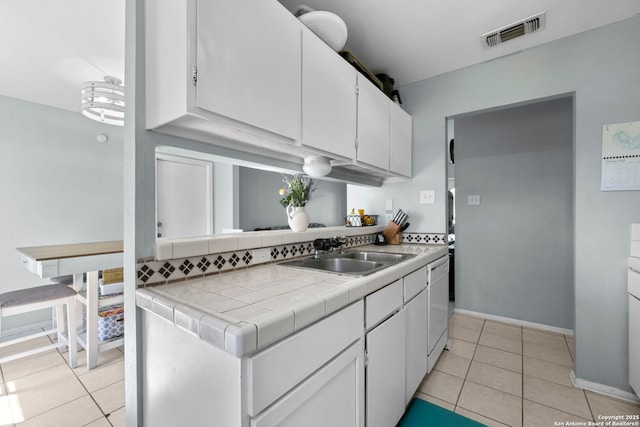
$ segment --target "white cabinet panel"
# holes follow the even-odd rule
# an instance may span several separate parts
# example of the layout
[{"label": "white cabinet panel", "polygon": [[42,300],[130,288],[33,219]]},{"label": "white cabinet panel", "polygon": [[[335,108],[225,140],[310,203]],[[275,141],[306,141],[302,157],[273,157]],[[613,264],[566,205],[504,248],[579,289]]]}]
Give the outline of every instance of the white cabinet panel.
[{"label": "white cabinet panel", "polygon": [[251,427],[297,427],[301,426],[310,427],[343,426],[364,427],[364,386],[363,363],[364,346],[362,340],[360,340],[281,399],[268,409],[251,421]]},{"label": "white cabinet panel", "polygon": [[368,427],[384,427],[395,426],[402,416],[405,408],[405,385],[406,311],[402,310],[365,335],[368,359],[368,364],[366,370],[366,387],[367,403],[366,407]]},{"label": "white cabinet panel", "polygon": [[145,4],[146,112],[146,127],[156,131],[242,151],[266,155],[284,153],[292,157],[293,144],[300,137],[301,79],[301,31],[303,25],[276,1],[253,2],[214,0],[207,1],[193,0],[178,2],[166,2],[147,0]]},{"label": "white cabinet panel", "polygon": [[396,173],[407,177],[411,177],[412,167],[412,117],[396,104],[390,103],[390,130],[389,153],[389,166],[390,172]]},{"label": "white cabinet panel", "polygon": [[350,306],[275,344],[247,360],[247,367],[249,384],[247,408],[249,415],[253,416],[259,413],[281,396],[349,345],[361,337],[364,332],[362,320],[364,316],[363,301],[358,301]]},{"label": "white cabinet panel", "polygon": [[400,279],[369,295],[365,298],[366,310],[365,324],[367,329],[371,328],[394,312],[400,309],[403,303],[403,280]]},{"label": "white cabinet panel", "polygon": [[360,74],[358,80],[359,93],[358,94],[358,109],[357,136],[358,140],[357,161],[385,170],[389,170],[389,110],[391,102],[387,96]]},{"label": "white cabinet panel", "polygon": [[[640,394],[640,299],[634,297],[634,296],[630,294],[628,295],[629,305],[629,383],[637,395]],[[630,271],[629,274],[637,274]]]},{"label": "white cabinet panel", "polygon": [[357,71],[327,45],[308,29],[303,28],[302,42],[303,46],[302,69],[302,128],[301,141],[302,145],[351,159],[355,158],[356,120],[356,93]]},{"label": "white cabinet panel", "polygon": [[449,266],[448,255],[435,261],[427,267],[429,272],[428,277],[429,282],[427,287],[429,298],[428,327],[429,334],[428,338],[429,358],[429,372],[434,365],[446,344],[447,338],[448,314],[448,301],[449,293],[448,278]]},{"label": "white cabinet panel", "polygon": [[428,351],[428,321],[427,317],[428,303],[428,298],[427,291],[425,289],[405,306],[407,321],[406,332],[407,336],[406,341],[406,382],[405,403],[409,402],[418,388],[428,369],[427,359]]},{"label": "white cabinet panel", "polygon": [[409,301],[417,295],[421,291],[425,289],[427,284],[427,270],[425,266],[415,271],[404,277],[404,299],[405,303]]},{"label": "white cabinet panel", "polygon": [[197,5],[197,61],[198,71],[196,100],[198,107],[296,140],[299,134],[300,108],[301,26],[293,20],[290,13],[278,3],[273,1],[244,2],[240,1],[198,0]]}]

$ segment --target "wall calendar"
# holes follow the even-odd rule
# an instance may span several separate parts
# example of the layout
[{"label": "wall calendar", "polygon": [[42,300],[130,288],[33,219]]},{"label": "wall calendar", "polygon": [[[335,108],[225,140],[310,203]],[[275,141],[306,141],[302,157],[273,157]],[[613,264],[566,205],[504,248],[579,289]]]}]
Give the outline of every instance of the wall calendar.
[{"label": "wall calendar", "polygon": [[604,124],[602,134],[602,160],[601,183],[601,191],[640,190],[640,121],[633,122],[612,124]]}]

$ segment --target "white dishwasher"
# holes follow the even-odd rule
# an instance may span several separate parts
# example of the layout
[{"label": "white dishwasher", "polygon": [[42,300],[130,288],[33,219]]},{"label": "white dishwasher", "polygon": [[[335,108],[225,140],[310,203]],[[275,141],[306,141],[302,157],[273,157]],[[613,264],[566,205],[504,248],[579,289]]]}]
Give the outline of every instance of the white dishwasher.
[{"label": "white dishwasher", "polygon": [[629,257],[628,262],[629,269],[628,273],[629,313],[629,383],[637,395],[640,395],[640,258],[636,257]]},{"label": "white dishwasher", "polygon": [[428,345],[427,372],[430,372],[435,364],[446,345],[448,340],[448,313],[449,291],[449,257],[447,255],[427,265],[428,279],[427,289],[428,295]]}]

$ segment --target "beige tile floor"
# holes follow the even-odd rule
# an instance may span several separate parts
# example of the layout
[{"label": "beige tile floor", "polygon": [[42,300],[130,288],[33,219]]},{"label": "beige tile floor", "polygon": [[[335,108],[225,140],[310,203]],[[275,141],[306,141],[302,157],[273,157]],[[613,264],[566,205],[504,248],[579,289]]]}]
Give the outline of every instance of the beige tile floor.
[{"label": "beige tile floor", "polygon": [[[537,427],[556,426],[555,422],[580,421],[598,421],[598,415],[640,415],[640,406],[573,387],[569,378],[573,363],[573,341],[571,337],[527,328],[517,327],[483,319],[455,314],[450,318],[449,331],[452,345],[449,351],[445,351],[431,373],[425,377],[416,396],[491,426],[512,426]],[[100,353],[97,369],[87,370],[85,352],[79,354],[79,366],[71,370],[66,361],[66,357],[55,350],[0,365],[0,426],[42,426],[53,427],[92,426],[124,426],[124,356],[120,348]],[[42,344],[37,340],[0,350],[0,356],[24,348]]]},{"label": "beige tile floor", "polygon": [[444,351],[431,373],[425,377],[415,396],[491,426],[543,427],[565,425],[570,421],[595,422],[602,421],[598,415],[640,415],[640,406],[573,387],[569,377],[573,364],[573,337],[505,324],[455,313],[449,320],[450,351]]},{"label": "beige tile floor", "polygon": [[[78,367],[72,370],[67,363],[67,354],[62,355],[57,350],[53,350],[6,363],[0,365],[1,382],[0,387],[0,426],[27,426],[66,427],[83,426],[100,427],[125,425],[124,400],[124,357],[121,347],[100,353],[97,368],[90,370],[86,370],[86,358],[84,350],[78,354]],[[17,352],[21,349],[40,345],[49,337],[42,337],[34,340],[0,349],[0,356]]]}]

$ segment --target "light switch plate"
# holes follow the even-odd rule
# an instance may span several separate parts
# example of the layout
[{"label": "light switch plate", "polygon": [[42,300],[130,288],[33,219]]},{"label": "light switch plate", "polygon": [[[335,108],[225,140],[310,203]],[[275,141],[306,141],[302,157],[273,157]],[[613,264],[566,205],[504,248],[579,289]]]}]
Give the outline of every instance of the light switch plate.
[{"label": "light switch plate", "polygon": [[468,195],[468,205],[480,205],[480,195]]},{"label": "light switch plate", "polygon": [[392,211],[393,209],[393,203],[392,199],[387,199],[385,202],[385,210],[388,211]]},{"label": "light switch plate", "polygon": [[435,190],[421,190],[420,193],[420,204],[434,204],[435,202]]}]

